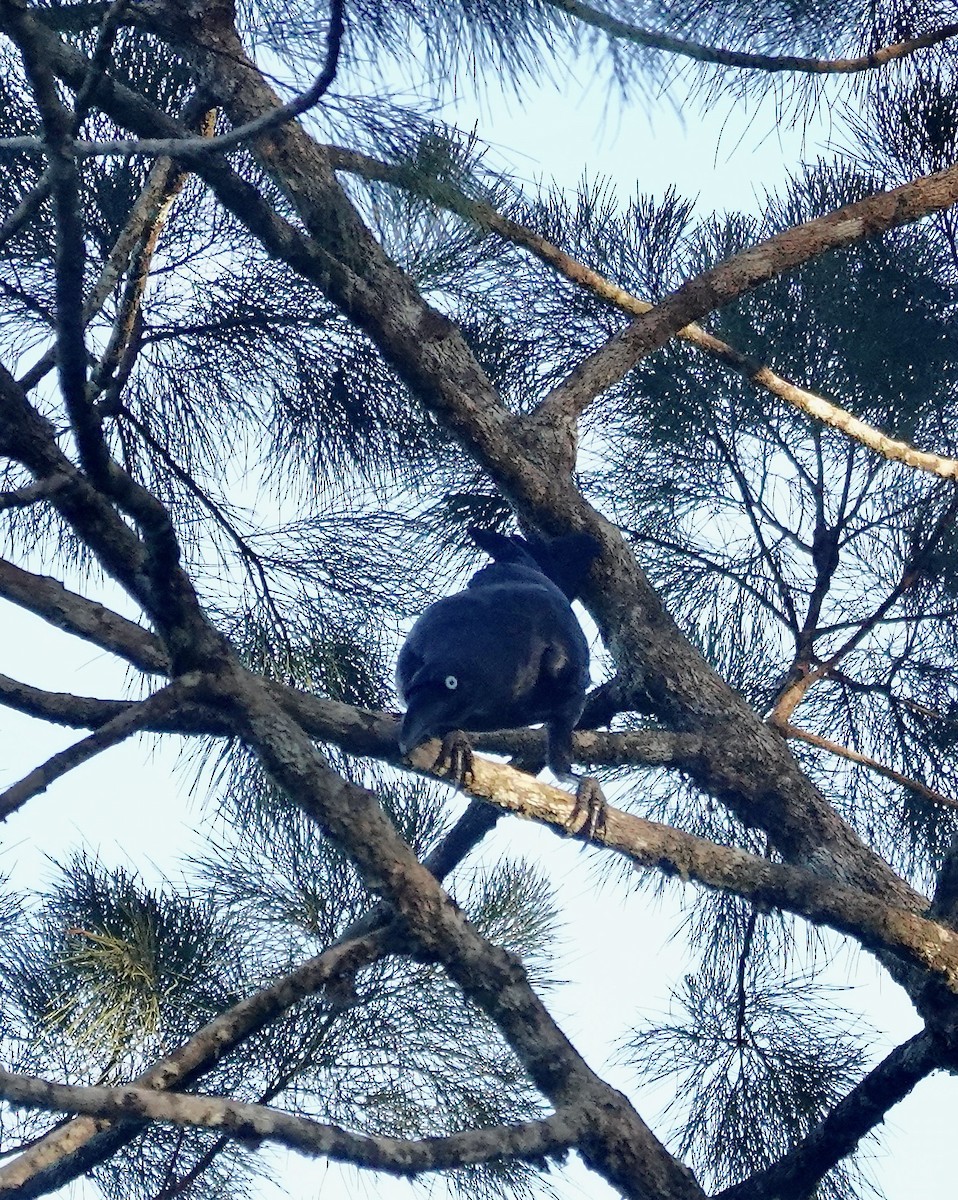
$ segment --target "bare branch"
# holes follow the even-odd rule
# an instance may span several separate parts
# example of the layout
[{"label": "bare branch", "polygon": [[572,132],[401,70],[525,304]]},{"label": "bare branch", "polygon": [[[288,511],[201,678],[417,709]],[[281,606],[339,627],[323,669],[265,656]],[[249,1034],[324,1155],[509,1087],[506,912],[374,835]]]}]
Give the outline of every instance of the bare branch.
[{"label": "bare branch", "polygon": [[0,795],[0,822],[4,821],[31,798],[43,792],[55,781],[103,751],[125,740],[133,734],[142,730],[144,725],[171,709],[183,698],[187,697],[200,678],[184,676],[164,687],[143,701],[134,703],[94,732],[65,750],[54,755]]},{"label": "bare branch", "polygon": [[784,736],[802,741],[808,744],[825,750],[837,756],[867,767],[883,777],[888,778],[918,796],[932,803],[952,808],[958,808],[958,799],[946,795],[881,763],[877,760],[834,741],[800,728],[787,721],[775,720],[774,725]]},{"label": "bare branch", "polygon": [[322,1156],[398,1175],[415,1176],[424,1172],[517,1157],[544,1157],[564,1154],[582,1135],[585,1123],[579,1113],[567,1110],[544,1119],[510,1126],[468,1130],[458,1134],[414,1140],[362,1135],[273,1108],[209,1096],[155,1091],[144,1087],[83,1087],[52,1083],[33,1076],[14,1074],[0,1068],[0,1095],[10,1104],[53,1111],[73,1112],[110,1120],[156,1121],[179,1126],[227,1131],[235,1137],[260,1139],[282,1145],[311,1156]]},{"label": "bare branch", "polygon": [[[323,68],[310,87],[298,97],[261,115],[221,135],[197,138],[193,137],[137,140],[123,139],[102,140],[94,143],[77,141],[73,150],[78,157],[90,157],[124,155],[157,155],[174,159],[195,153],[223,152],[235,148],[280,126],[305,113],[321,99],[335,80],[344,32],[344,0],[330,0],[330,13],[326,39],[327,51]],[[33,138],[10,138],[0,140],[0,153],[42,148],[42,143]]]},{"label": "bare branch", "polygon": [[[147,630],[98,603],[69,590],[52,577],[38,575],[27,571],[4,559],[0,559],[0,595],[58,628],[82,638],[113,654],[121,656],[140,670],[152,674],[168,674],[170,669],[169,658],[158,639]],[[53,482],[36,485],[51,489],[51,495],[65,484],[59,476]]]},{"label": "bare branch", "polygon": [[626,40],[651,49],[661,50],[705,63],[771,72],[789,72],[807,74],[852,74],[872,70],[958,36],[958,25],[950,24],[922,35],[877,49],[864,56],[831,60],[789,55],[771,55],[743,52],[708,46],[633,25],[578,0],[546,0],[554,7],[593,27],[600,29],[611,37]]}]

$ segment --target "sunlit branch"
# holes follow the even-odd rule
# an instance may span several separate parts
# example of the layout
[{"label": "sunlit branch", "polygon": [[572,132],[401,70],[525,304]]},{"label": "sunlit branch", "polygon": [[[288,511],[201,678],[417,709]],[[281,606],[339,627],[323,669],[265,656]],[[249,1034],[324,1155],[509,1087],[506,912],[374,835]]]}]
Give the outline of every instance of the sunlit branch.
[{"label": "sunlit branch", "polygon": [[932,803],[958,809],[958,799],[946,795],[881,763],[875,759],[834,741],[802,729],[786,721],[775,721],[775,725],[784,736],[799,740],[847,760],[867,767],[880,775],[893,781],[918,796]]},{"label": "sunlit branch", "polygon": [[[832,882],[807,870],[783,864],[733,848],[724,847],[660,823],[649,821],[607,806],[605,827],[597,832],[593,841],[616,851],[641,868],[649,868],[747,899],[760,906],[777,907],[856,938],[866,948],[879,951],[890,950],[904,961],[936,972],[950,990],[958,992],[958,935],[910,911],[887,905],[861,890]],[[568,836],[568,823],[577,812],[574,796],[501,765],[476,758],[474,775],[467,783],[468,792],[523,816],[549,823],[557,833]],[[439,743],[429,743],[411,755],[416,766],[428,764]],[[917,907],[926,908],[927,900],[916,896]]]},{"label": "sunlit branch", "polygon": [[850,58],[826,59],[789,55],[770,55],[745,52],[710,46],[670,36],[662,32],[641,28],[595,8],[579,0],[546,0],[550,5],[613,37],[629,41],[641,46],[674,54],[704,63],[770,72],[786,72],[806,74],[852,74],[875,69],[958,36],[958,25],[950,24],[916,37],[879,48],[866,55]]},{"label": "sunlit branch", "polygon": [[[795,267],[833,250],[849,247],[954,205],[958,199],[958,165],[924,176],[896,188],[876,194],[790,228],[736,254],[687,281],[587,357],[539,404],[539,422],[575,420],[606,389],[621,380],[637,363],[678,334],[681,329]],[[958,463],[954,464],[947,477],[958,477]]]},{"label": "sunlit branch", "polygon": [[[356,174],[363,178],[390,183],[428,197],[433,202],[523,248],[572,282],[632,316],[642,317],[656,307],[628,292],[570,255],[532,229],[503,216],[488,203],[473,200],[444,180],[424,183],[409,164],[389,164],[357,151],[331,145],[328,149],[333,168]],[[847,435],[890,461],[897,461],[946,479],[958,479],[958,460],[918,449],[903,441],[894,439],[818,394],[800,387],[692,322],[674,335],[704,351],[729,368],[807,415]]]}]

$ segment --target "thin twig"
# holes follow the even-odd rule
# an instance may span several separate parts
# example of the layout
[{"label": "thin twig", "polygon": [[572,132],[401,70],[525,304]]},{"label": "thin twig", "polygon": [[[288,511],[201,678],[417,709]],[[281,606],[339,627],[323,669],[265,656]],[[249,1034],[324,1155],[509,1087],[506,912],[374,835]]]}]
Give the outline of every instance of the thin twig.
[{"label": "thin twig", "polygon": [[627,40],[648,48],[672,53],[704,63],[771,72],[790,72],[808,74],[852,74],[874,69],[941,43],[958,35],[958,25],[950,24],[914,38],[882,47],[863,56],[831,60],[789,55],[765,55],[709,46],[639,27],[596,9],[580,0],[546,0],[550,5],[606,33],[611,37]]},{"label": "thin twig", "polygon": [[893,781],[929,802],[951,808],[958,808],[958,799],[950,797],[881,763],[877,760],[829,739],[802,729],[786,721],[777,721],[773,724],[783,736],[799,740],[852,762],[866,766],[880,775]]},{"label": "thin twig", "polygon": [[870,1072],[810,1131],[776,1162],[716,1195],[715,1200],[797,1200],[805,1200],[828,1171],[855,1149],[859,1142],[881,1122],[891,1108],[905,1098],[919,1082],[939,1067],[942,1055],[932,1036],[925,1030],[896,1048]]},{"label": "thin twig", "polygon": [[[187,137],[182,139],[115,139],[93,142],[75,141],[74,152],[78,158],[126,155],[158,155],[173,159],[198,152],[220,153],[233,149],[294,119],[315,106],[332,84],[336,75],[344,32],[344,0],[331,0],[326,57],[322,70],[308,90],[292,100],[223,134],[208,138]],[[0,138],[0,153],[42,148],[42,143],[34,137]]]}]

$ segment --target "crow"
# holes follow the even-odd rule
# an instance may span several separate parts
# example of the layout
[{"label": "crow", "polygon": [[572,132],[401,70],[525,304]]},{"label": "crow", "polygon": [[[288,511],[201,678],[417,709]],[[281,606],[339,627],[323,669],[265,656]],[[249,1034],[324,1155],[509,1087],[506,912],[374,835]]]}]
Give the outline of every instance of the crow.
[{"label": "crow", "polygon": [[547,730],[547,763],[556,776],[577,779],[577,809],[585,805],[590,813],[590,834],[596,830],[595,810],[602,797],[594,780],[577,778],[571,770],[571,735],[583,708],[589,677],[589,646],[570,604],[600,547],[592,535],[573,535],[548,541],[469,527],[471,538],[495,560],[474,574],[463,591],[436,601],[415,622],[400,652],[396,672],[397,691],[406,708],[399,737],[400,750],[405,754],[432,736],[444,738],[439,762],[448,762],[461,783],[470,770],[471,747],[463,731],[485,731],[544,723]]}]

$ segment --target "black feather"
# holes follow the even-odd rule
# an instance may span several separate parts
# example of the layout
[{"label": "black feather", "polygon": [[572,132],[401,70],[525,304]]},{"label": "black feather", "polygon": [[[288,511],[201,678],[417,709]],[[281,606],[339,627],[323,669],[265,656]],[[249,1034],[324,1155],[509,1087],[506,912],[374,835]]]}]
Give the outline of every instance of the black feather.
[{"label": "black feather", "polygon": [[570,602],[600,547],[588,534],[547,541],[470,528],[471,536],[495,561],[472,576],[465,590],[435,602],[418,618],[400,652],[396,673],[397,691],[407,706],[399,739],[404,754],[424,740],[458,730],[481,731],[546,723],[548,734],[548,763],[556,774],[567,776],[571,771],[571,733],[582,710],[589,679],[589,649]]}]

